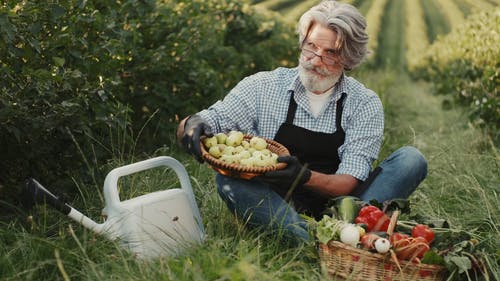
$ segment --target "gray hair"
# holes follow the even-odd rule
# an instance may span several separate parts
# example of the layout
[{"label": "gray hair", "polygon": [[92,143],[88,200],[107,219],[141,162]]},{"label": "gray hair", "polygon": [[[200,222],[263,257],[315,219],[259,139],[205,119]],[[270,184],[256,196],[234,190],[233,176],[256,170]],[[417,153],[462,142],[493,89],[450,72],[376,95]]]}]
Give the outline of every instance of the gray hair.
[{"label": "gray hair", "polygon": [[368,52],[367,48],[368,38],[366,31],[366,20],[355,7],[349,4],[339,2],[332,0],[323,0],[322,2],[313,7],[303,14],[299,20],[298,25],[299,43],[301,47],[313,24],[317,23],[329,28],[337,34],[337,40],[334,45],[341,50],[340,56],[346,70],[351,70],[358,66],[366,56]]}]

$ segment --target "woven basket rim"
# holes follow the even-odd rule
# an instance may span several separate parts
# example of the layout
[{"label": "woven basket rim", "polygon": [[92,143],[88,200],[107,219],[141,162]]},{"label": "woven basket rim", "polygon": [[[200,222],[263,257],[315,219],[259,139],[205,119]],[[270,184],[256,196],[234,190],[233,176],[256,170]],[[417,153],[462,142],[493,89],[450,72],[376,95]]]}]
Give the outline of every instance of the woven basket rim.
[{"label": "woven basket rim", "polygon": [[[235,164],[229,164],[216,158],[209,153],[208,152],[202,142],[200,144],[202,156],[203,160],[218,172],[227,175],[246,178],[249,178],[260,175],[269,171],[273,171],[282,169],[286,167],[286,163],[279,163],[272,165],[264,167],[246,167],[241,165]],[[281,144],[273,140],[260,137],[267,142],[267,147],[271,152],[275,153],[279,156],[286,156],[290,154],[287,148]],[[243,139],[248,141],[253,137],[253,135],[245,134]]]}]

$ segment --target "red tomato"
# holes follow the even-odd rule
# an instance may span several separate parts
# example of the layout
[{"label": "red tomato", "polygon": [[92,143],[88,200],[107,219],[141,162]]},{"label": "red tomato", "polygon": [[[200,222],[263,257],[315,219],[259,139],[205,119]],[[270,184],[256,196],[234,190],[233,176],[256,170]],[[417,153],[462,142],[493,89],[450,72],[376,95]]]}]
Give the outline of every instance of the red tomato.
[{"label": "red tomato", "polygon": [[422,224],[418,224],[413,227],[411,235],[416,238],[417,237],[421,237],[425,239],[429,244],[433,241],[435,237],[435,233],[434,232],[429,226]]}]

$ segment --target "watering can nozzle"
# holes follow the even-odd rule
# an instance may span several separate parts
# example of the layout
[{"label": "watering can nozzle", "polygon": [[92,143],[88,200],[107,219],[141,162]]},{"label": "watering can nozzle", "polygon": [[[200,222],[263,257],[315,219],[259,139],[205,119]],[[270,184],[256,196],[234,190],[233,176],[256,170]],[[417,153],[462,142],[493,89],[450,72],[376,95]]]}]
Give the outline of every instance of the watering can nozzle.
[{"label": "watering can nozzle", "polygon": [[67,204],[60,198],[53,194],[39,183],[38,181],[32,178],[26,180],[25,187],[23,191],[22,198],[23,203],[26,207],[31,208],[35,205],[39,203],[46,203],[63,213],[67,215],[71,212],[71,207]]}]

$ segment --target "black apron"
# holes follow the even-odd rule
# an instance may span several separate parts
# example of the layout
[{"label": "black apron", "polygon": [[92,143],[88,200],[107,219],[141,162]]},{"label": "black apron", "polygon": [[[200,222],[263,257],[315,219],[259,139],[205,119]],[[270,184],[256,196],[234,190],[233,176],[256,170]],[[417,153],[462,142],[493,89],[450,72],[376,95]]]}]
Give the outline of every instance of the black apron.
[{"label": "black apron", "polygon": [[[345,98],[344,92],[336,104],[336,131],[332,133],[317,132],[293,125],[297,104],[294,99],[293,90],[291,95],[286,120],[280,127],[274,139],[276,141],[287,147],[291,154],[297,157],[302,164],[307,164],[309,169],[326,174],[334,174],[337,170],[340,163],[338,152],[339,147],[344,143],[345,137],[345,133],[341,126],[341,120],[343,107],[342,103]],[[291,198],[297,211],[314,217],[321,220],[321,214],[325,207],[328,201],[328,196],[322,195],[302,186],[298,186],[293,192]],[[288,191],[277,187],[273,189],[283,198]]]}]

